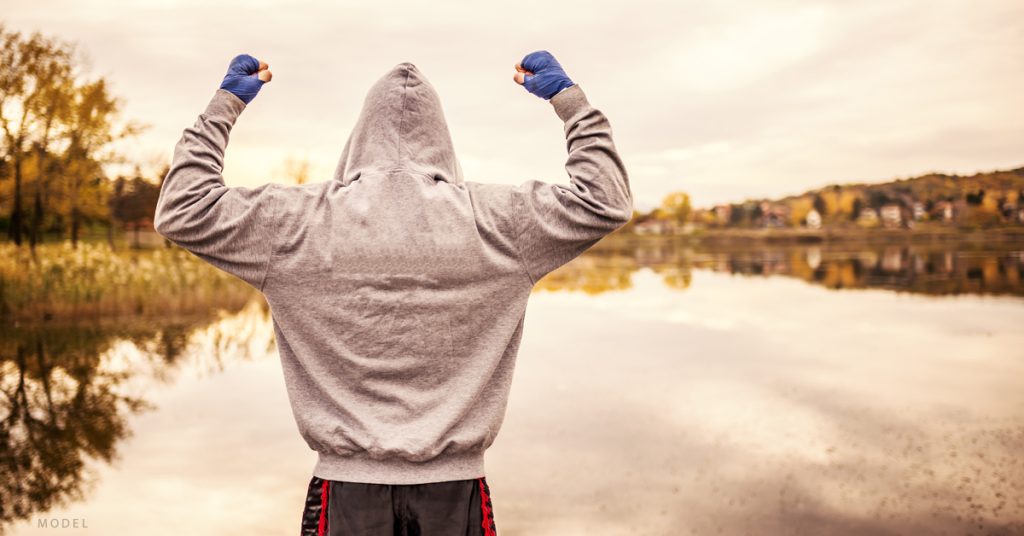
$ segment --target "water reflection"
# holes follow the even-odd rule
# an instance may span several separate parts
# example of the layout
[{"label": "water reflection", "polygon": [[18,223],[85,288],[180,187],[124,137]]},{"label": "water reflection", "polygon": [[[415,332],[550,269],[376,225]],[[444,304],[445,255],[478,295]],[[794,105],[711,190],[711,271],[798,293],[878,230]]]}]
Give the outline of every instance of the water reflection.
[{"label": "water reflection", "polygon": [[5,523],[47,510],[70,499],[81,499],[85,483],[83,471],[86,456],[109,462],[114,457],[117,444],[129,433],[125,415],[143,408],[142,399],[119,394],[118,388],[128,374],[101,370],[98,358],[111,339],[107,333],[91,328],[29,328],[16,330],[6,329],[0,334],[1,377],[0,390],[4,396],[3,419],[0,423],[0,521]]},{"label": "water reflection", "polygon": [[110,463],[118,458],[118,444],[131,436],[130,416],[155,408],[140,394],[151,384],[173,382],[183,369],[200,374],[223,370],[227,361],[247,358],[251,346],[273,346],[268,313],[263,303],[254,301],[240,311],[173,319],[95,323],[0,325],[0,417],[0,534],[8,524],[77,501],[88,500],[87,492],[98,484],[86,469],[90,462]]},{"label": "water reflection", "polygon": [[666,292],[663,277],[652,268],[634,272],[628,292],[607,292],[585,299],[570,293],[542,293],[531,304],[529,330],[517,367],[517,389],[498,450],[510,461],[503,492],[521,500],[510,507],[516,533],[671,534],[1024,534],[1024,353],[1024,308],[1019,300],[962,296],[950,299],[885,292],[835,292],[788,277],[734,277],[729,270],[694,270],[692,285],[686,292]]},{"label": "water reflection", "polygon": [[[1024,255],[1017,249],[918,246],[836,247],[823,246],[698,249],[667,240],[633,245],[605,244],[543,278],[531,302],[507,418],[487,461],[502,534],[758,534],[1024,533],[1024,353],[1024,309],[1018,299],[983,300],[980,295],[1020,296]],[[294,429],[276,360],[269,310],[258,297],[240,309],[183,318],[55,326],[49,323],[0,327],[0,531],[35,535],[31,519],[79,508],[103,534],[128,534],[151,519],[168,520],[148,534],[216,534],[236,530],[243,519],[253,533],[293,533],[312,461]],[[89,467],[106,467],[119,458],[131,462],[94,476]],[[153,395],[153,385],[183,390],[180,396]],[[898,292],[832,292],[857,288],[887,289]],[[141,485],[162,501],[139,496]],[[923,299],[942,295],[962,295],[956,299]],[[228,498],[235,514],[224,514]]]},{"label": "water reflection", "polygon": [[638,244],[608,244],[549,274],[538,285],[539,290],[562,291],[582,291],[590,294],[631,288],[630,276],[637,270],[648,268],[661,275],[666,287],[682,290],[690,285],[693,270],[708,270],[733,274],[759,276],[789,276],[833,289],[877,288],[906,292],[937,295],[974,294],[1005,295],[1024,295],[1024,249],[984,248],[969,246],[904,245],[846,246],[760,246],[754,249],[696,248],[676,241],[665,240]]}]

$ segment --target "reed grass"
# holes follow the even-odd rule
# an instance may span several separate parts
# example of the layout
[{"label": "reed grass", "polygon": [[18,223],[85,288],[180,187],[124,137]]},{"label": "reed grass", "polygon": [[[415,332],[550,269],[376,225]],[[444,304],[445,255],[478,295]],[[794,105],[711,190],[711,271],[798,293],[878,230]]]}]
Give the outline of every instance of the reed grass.
[{"label": "reed grass", "polygon": [[0,243],[0,317],[5,321],[78,320],[116,317],[171,316],[221,309],[238,309],[258,293],[240,279],[219,270],[179,247],[137,251],[114,251],[106,242],[80,243],[75,247],[66,242],[39,245],[33,255],[29,248]]}]

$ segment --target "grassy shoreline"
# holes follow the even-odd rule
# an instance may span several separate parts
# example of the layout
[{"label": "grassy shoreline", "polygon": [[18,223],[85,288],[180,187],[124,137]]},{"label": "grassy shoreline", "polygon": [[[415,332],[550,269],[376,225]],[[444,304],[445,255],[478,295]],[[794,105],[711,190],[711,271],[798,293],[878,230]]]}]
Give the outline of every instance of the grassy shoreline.
[{"label": "grassy shoreline", "polygon": [[106,243],[79,243],[77,249],[67,242],[39,245],[34,255],[28,248],[0,243],[0,319],[7,322],[70,321],[96,321],[102,318],[168,317],[239,308],[258,293],[240,279],[218,270],[181,248],[161,248],[146,250],[114,250]]}]

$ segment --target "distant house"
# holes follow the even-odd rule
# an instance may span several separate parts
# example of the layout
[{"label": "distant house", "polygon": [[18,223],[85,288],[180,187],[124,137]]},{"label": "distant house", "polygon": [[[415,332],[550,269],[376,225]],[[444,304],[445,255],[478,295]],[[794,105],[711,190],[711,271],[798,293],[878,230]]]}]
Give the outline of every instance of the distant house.
[{"label": "distant house", "polygon": [[867,207],[862,209],[858,216],[857,222],[861,225],[868,226],[874,226],[878,224],[879,220],[878,213],[873,208]]},{"label": "distant house", "polygon": [[656,235],[667,234],[673,231],[669,222],[650,217],[649,219],[642,221],[636,223],[633,228],[633,232],[637,234]]},{"label": "distant house", "polygon": [[809,213],[805,216],[805,224],[808,229],[820,229],[822,222],[821,216],[816,209],[811,209]]},{"label": "distant house", "polygon": [[715,206],[714,211],[717,223],[721,225],[727,225],[731,222],[732,206],[727,204],[723,204]]},{"label": "distant house", "polygon": [[940,201],[934,205],[932,214],[935,218],[945,222],[951,222],[954,218],[954,206],[951,202],[945,201]]},{"label": "distant house", "polygon": [[889,228],[896,228],[901,227],[903,220],[901,207],[896,204],[887,204],[882,206],[880,212],[880,218],[884,227]]},{"label": "distant house", "polygon": [[761,214],[761,226],[767,228],[776,228],[785,227],[789,214],[789,208],[787,205],[775,204],[768,202],[762,202],[759,206]]},{"label": "distant house", "polygon": [[920,221],[924,219],[926,212],[924,204],[920,202],[914,202],[912,205],[912,216],[914,221]]}]

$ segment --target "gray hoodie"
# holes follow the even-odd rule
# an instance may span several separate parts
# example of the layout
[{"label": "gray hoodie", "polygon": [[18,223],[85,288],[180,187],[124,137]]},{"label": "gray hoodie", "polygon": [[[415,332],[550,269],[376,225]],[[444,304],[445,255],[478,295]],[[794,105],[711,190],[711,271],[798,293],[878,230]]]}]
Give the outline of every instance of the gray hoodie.
[{"label": "gray hoodie", "polygon": [[385,484],[413,484],[484,477],[484,452],[496,438],[504,417],[528,300],[534,283],[627,222],[632,214],[632,196],[626,170],[615,148],[608,119],[589,103],[579,84],[564,90],[548,101],[565,128],[569,185],[530,180],[516,186],[465,181],[455,153],[438,94],[420,71],[408,62],[396,65],[370,88],[332,180],[295,186],[272,183],[253,188],[225,186],[221,173],[229,132],[246,105],[233,94],[219,89],[193,126],[184,130],[161,190],[154,221],[159,234],[262,291],[270,307],[287,391],[300,435],[319,456],[313,475],[324,479]]}]

